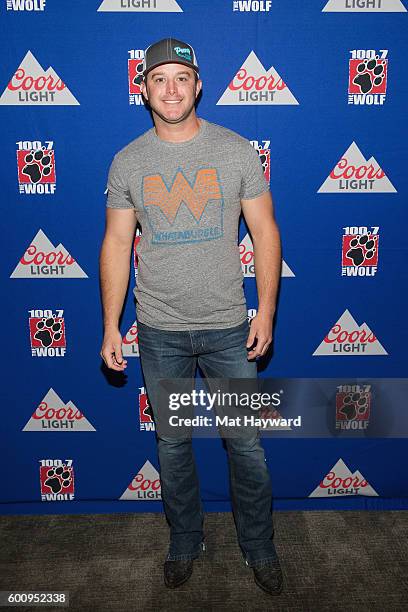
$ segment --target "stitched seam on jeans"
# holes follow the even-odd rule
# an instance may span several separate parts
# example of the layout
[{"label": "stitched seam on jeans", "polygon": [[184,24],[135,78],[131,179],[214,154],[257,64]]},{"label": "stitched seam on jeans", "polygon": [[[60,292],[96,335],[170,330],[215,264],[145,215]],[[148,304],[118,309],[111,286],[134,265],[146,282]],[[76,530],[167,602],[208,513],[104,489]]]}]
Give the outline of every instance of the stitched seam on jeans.
[{"label": "stitched seam on jeans", "polygon": [[[194,386],[194,378],[197,365],[197,356],[196,358],[193,354],[192,359],[192,369],[191,378],[192,386]],[[203,529],[204,514],[204,510],[201,497],[201,493],[200,495],[200,515],[202,519],[202,523],[201,526]],[[200,485],[198,471],[197,466],[195,461],[195,466],[196,478],[198,485],[199,491],[200,489]]]},{"label": "stitched seam on jeans", "polygon": [[243,527],[242,519],[239,507],[238,495],[236,493],[236,482],[234,466],[233,461],[230,456],[230,453],[228,452],[229,467],[230,471],[231,487],[231,496],[232,500],[235,500],[235,506],[237,518],[237,524],[239,532],[242,533],[242,525]]},{"label": "stitched seam on jeans", "polygon": [[[235,505],[237,525],[239,529],[242,525],[241,515],[239,509],[238,499],[236,495],[233,491],[233,482],[236,483],[235,479],[233,475],[234,472],[229,452],[227,451],[228,460],[230,477],[231,487],[231,502],[235,499],[235,503],[233,506]],[[207,380],[209,378],[207,374],[205,367],[200,365],[201,368]],[[208,382],[209,386],[211,384]]]}]

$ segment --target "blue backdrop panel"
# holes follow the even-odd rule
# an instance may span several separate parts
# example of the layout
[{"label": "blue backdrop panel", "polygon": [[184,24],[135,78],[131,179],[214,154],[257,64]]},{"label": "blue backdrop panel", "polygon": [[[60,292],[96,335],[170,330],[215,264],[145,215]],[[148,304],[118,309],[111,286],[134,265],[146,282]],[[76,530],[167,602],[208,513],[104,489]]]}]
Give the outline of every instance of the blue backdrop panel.
[{"label": "blue backdrop panel", "polygon": [[[406,175],[407,131],[405,105],[407,94],[406,0],[254,1],[153,0],[133,1],[2,0],[0,7],[2,62],[0,70],[1,166],[4,254],[0,263],[3,288],[3,416],[0,436],[3,461],[0,512],[162,511],[154,426],[150,418],[137,349],[137,326],[133,293],[138,268],[133,269],[121,324],[128,367],[124,379],[104,370],[99,354],[103,334],[97,260],[104,231],[107,171],[116,152],[153,125],[142,101],[137,78],[143,48],[166,35],[190,42],[196,51],[204,84],[197,115],[241,133],[258,149],[270,184],[283,245],[283,268],[271,359],[260,366],[260,378],[290,378],[305,419],[308,413],[308,396],[302,402],[302,378],[337,379],[321,412],[322,424],[331,419],[333,430],[329,436],[302,439],[298,434],[264,438],[264,445],[272,476],[275,508],[408,508],[408,483],[403,478],[408,448],[404,428],[404,394],[392,394],[393,428],[380,427],[377,437],[360,435],[374,418],[388,422],[374,380],[406,378],[407,313]],[[193,439],[206,510],[229,510],[228,471],[222,440]],[[257,302],[251,243],[245,223],[241,220],[239,238],[249,316],[256,314]]]}]

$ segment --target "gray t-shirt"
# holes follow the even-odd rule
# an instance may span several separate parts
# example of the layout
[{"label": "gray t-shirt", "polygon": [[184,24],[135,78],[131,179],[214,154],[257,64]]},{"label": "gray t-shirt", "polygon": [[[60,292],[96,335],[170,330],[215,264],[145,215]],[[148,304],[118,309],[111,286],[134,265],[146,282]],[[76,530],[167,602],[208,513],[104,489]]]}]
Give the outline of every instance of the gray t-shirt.
[{"label": "gray t-shirt", "polygon": [[113,208],[134,208],[142,230],[142,236],[137,248],[138,260],[138,273],[135,293],[138,320],[149,326],[167,330],[206,329],[228,328],[241,324],[247,316],[238,243],[238,226],[241,209],[240,199],[253,199],[269,189],[258,154],[248,141],[233,131],[201,119],[200,129],[191,140],[178,143],[161,140],[153,128],[134,140],[115,155],[109,171],[107,206]]}]

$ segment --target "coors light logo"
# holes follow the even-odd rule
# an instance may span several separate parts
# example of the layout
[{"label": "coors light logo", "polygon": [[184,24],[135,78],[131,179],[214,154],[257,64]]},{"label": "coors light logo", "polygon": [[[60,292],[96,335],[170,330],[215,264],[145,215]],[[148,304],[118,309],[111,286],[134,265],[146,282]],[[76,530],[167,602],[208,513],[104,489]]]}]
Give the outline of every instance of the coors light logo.
[{"label": "coors light logo", "polygon": [[400,0],[329,0],[322,10],[324,12],[407,12]]},{"label": "coors light logo", "polygon": [[176,0],[104,0],[97,10],[104,12],[183,12]]},{"label": "coors light logo", "polygon": [[95,431],[95,429],[75,405],[71,400],[65,404],[54,390],[50,388],[46,395],[41,401],[22,431]]},{"label": "coors light logo", "polygon": [[252,50],[230,83],[216,105],[269,105],[273,104],[280,105],[295,105],[299,104],[285,83],[272,65],[267,72],[254,52]]},{"label": "coors light logo", "polygon": [[23,255],[10,277],[15,278],[88,278],[85,273],[61,243],[55,248],[43,231],[40,229]]},{"label": "coors light logo", "polygon": [[397,192],[383,171],[373,156],[367,161],[355,142],[353,142],[330,173],[319,189],[317,193],[390,193]]},{"label": "coors light logo", "polygon": [[122,500],[134,500],[139,501],[148,500],[161,500],[161,484],[158,472],[151,463],[147,460],[143,466],[132,480],[125,491],[119,499]]},{"label": "coors light logo", "polygon": [[0,104],[7,105],[79,105],[79,103],[59,77],[51,66],[45,72],[32,53],[28,51],[0,98]]},{"label": "coors light logo", "polygon": [[[248,233],[247,233],[240,243],[239,246],[239,250],[242,270],[244,277],[255,277],[255,271],[254,250],[252,241]],[[293,272],[282,258],[281,277],[293,277],[295,276]]]},{"label": "coors light logo", "polygon": [[353,474],[341,458],[340,458],[330,471],[326,475],[309,497],[326,497],[350,495],[379,496],[376,492],[357,469]]},{"label": "coors light logo", "polygon": [[333,326],[313,354],[315,356],[340,355],[386,355],[388,354],[365,322],[360,327],[347,309],[346,309],[339,319]]},{"label": "coors light logo", "polygon": [[137,322],[135,319],[135,321],[126,334],[122,340],[122,352],[123,356],[128,357],[139,357],[138,333]]}]

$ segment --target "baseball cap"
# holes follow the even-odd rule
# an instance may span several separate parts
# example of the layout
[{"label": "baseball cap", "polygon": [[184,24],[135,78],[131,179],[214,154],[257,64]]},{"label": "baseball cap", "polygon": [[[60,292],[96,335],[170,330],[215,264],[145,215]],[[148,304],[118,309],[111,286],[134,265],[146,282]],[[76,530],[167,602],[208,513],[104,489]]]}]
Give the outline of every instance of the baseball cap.
[{"label": "baseball cap", "polygon": [[198,73],[199,70],[194,50],[189,44],[174,38],[165,38],[149,46],[145,51],[143,63],[143,75],[146,76],[149,71],[160,65],[168,63],[177,63],[191,67]]}]

